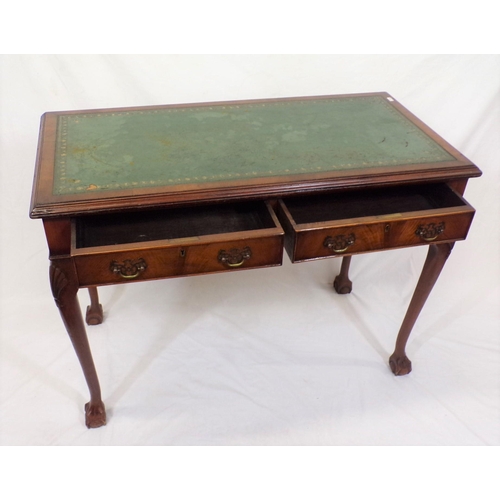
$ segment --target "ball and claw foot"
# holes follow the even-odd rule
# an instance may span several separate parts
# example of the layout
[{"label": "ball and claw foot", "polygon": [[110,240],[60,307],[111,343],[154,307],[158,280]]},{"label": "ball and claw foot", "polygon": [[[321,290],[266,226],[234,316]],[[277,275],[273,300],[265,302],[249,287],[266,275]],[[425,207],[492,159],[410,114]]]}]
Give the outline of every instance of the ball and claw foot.
[{"label": "ball and claw foot", "polygon": [[338,294],[347,294],[351,293],[352,289],[352,281],[340,275],[336,277],[334,281],[333,286],[335,290]]},{"label": "ball and claw foot", "polygon": [[104,403],[100,402],[96,404],[86,403],[85,406],[85,423],[88,428],[97,428],[106,425],[106,413]]},{"label": "ball and claw foot", "polygon": [[103,309],[101,304],[97,304],[97,306],[87,306],[86,315],[86,323],[89,325],[98,325],[102,323],[103,321]]},{"label": "ball and claw foot", "polygon": [[389,359],[390,368],[394,375],[398,376],[405,375],[409,374],[411,372],[412,368],[411,362],[406,355],[400,356],[396,356],[394,353]]}]

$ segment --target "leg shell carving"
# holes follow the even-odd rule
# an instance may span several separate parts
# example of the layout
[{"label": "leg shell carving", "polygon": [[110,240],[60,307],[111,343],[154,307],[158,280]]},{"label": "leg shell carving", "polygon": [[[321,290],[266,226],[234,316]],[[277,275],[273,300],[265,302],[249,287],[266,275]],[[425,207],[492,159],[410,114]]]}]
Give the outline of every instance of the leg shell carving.
[{"label": "leg shell carving", "polygon": [[68,284],[68,280],[66,276],[62,270],[58,267],[52,264],[49,268],[49,275],[51,288],[53,296],[57,306],[60,308],[64,305],[61,299],[62,293]]}]

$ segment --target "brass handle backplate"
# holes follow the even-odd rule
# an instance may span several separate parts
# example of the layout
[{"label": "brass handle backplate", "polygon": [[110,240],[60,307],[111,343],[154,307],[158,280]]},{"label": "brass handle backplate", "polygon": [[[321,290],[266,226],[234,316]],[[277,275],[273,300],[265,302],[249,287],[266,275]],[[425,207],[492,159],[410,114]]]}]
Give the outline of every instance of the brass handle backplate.
[{"label": "brass handle backplate", "polygon": [[334,237],[328,235],[323,242],[323,246],[327,248],[331,251],[337,253],[342,253],[346,251],[351,246],[355,243],[356,239],[354,232],[347,235],[338,235]]},{"label": "brass handle backplate", "polygon": [[242,249],[233,248],[228,251],[224,250],[220,250],[218,256],[218,261],[223,264],[227,266],[232,268],[241,266],[244,262],[246,260],[250,259],[252,255],[251,249],[247,246]]},{"label": "brass handle backplate", "polygon": [[133,279],[138,277],[147,267],[145,260],[141,258],[134,261],[127,259],[122,262],[112,261],[110,265],[110,271],[116,274],[119,274],[122,278],[127,279]]},{"label": "brass handle backplate", "polygon": [[439,223],[435,223],[423,224],[418,226],[415,232],[416,235],[421,237],[424,241],[430,242],[436,240],[438,236],[444,232],[445,228],[445,222],[441,222]]}]

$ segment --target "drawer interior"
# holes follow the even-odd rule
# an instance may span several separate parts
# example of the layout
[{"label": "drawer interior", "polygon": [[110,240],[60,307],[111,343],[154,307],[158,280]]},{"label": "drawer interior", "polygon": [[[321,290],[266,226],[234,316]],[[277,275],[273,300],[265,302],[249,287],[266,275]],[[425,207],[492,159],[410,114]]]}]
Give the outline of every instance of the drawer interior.
[{"label": "drawer interior", "polygon": [[467,203],[449,187],[445,183],[435,184],[369,189],[358,191],[303,196],[287,198],[285,202],[291,216],[296,224],[303,224],[334,220],[387,215],[392,214],[463,206]]},{"label": "drawer interior", "polygon": [[271,228],[276,228],[276,223],[273,218],[268,207],[263,201],[225,204],[173,209],[166,209],[138,212],[122,213],[79,217],[75,221],[75,240],[76,248],[83,248],[182,238],[246,231]]}]

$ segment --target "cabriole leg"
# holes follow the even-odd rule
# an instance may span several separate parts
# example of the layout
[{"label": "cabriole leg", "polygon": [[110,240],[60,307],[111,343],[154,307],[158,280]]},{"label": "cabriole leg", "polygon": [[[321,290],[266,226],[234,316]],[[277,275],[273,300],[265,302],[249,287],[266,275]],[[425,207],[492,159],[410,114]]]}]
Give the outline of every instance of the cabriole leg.
[{"label": "cabriole leg", "polygon": [[86,323],[89,325],[97,325],[103,323],[103,310],[102,306],[99,302],[97,287],[89,287],[88,289],[90,297],[91,305],[87,306],[86,315]]},{"label": "cabriole leg", "polygon": [[406,355],[405,350],[408,339],[414,325],[429,295],[441,272],[446,261],[450,254],[454,244],[445,243],[430,245],[426,259],[417,285],[401,327],[396,341],[395,350],[389,359],[389,364],[392,371],[395,375],[404,375],[410,373],[412,368],[411,362]]},{"label": "cabriole leg", "polygon": [[349,279],[348,274],[349,269],[351,260],[351,256],[345,256],[342,260],[341,268],[340,273],[335,279],[333,284],[334,288],[338,294],[349,294],[352,290],[352,281]]},{"label": "cabriole leg", "polygon": [[101,399],[101,393],[99,383],[90,348],[77,296],[78,288],[78,283],[73,261],[69,258],[53,259],[50,266],[50,282],[53,295],[70,338],[80,363],[90,392],[90,402],[85,405],[86,424],[88,428],[95,428],[105,425],[106,421],[105,407]]}]

